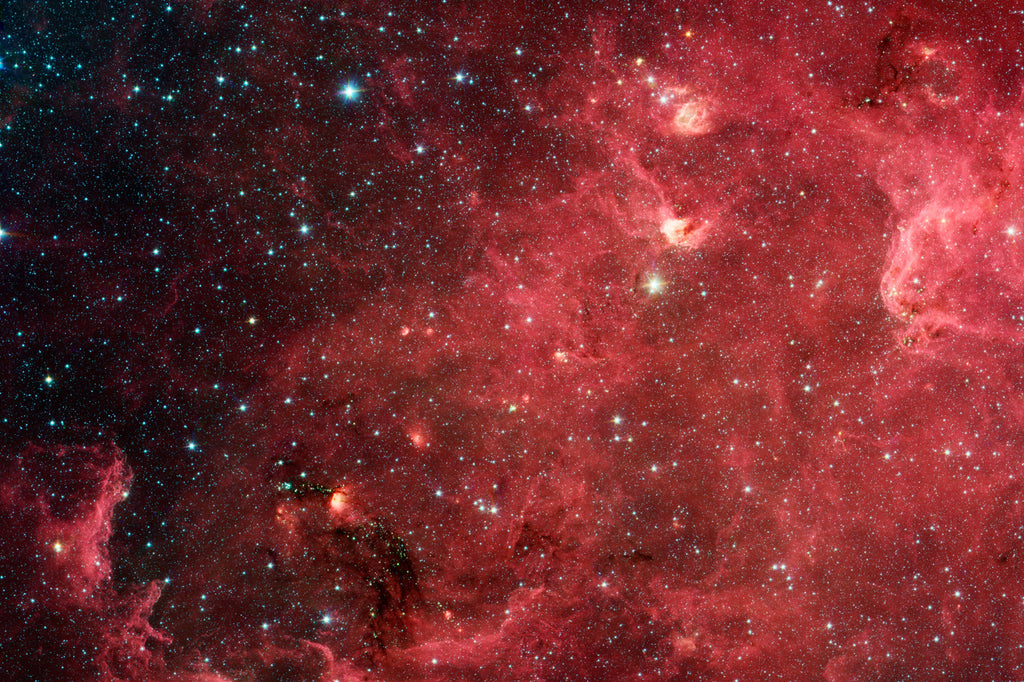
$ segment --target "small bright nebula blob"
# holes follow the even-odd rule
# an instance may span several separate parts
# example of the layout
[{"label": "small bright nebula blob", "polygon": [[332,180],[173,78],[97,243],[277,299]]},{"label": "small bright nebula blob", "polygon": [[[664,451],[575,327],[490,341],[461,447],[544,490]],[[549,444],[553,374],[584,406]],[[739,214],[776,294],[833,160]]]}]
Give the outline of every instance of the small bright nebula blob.
[{"label": "small bright nebula blob", "polygon": [[709,101],[697,95],[688,87],[669,88],[671,96],[666,98],[674,108],[671,123],[672,132],[679,135],[691,137],[708,135],[713,129],[712,114]]},{"label": "small bright nebula blob", "polygon": [[706,225],[688,217],[678,218],[673,217],[665,219],[661,224],[660,232],[668,243],[673,246],[679,246],[691,248],[698,248],[704,240],[708,229]]}]

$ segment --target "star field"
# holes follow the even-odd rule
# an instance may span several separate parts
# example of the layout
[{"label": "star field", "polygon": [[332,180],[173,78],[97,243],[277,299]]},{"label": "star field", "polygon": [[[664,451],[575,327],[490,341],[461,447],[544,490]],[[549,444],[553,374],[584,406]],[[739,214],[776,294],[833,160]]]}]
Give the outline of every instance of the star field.
[{"label": "star field", "polygon": [[0,11],[0,479],[0,667],[11,680],[359,681],[534,680],[1008,680],[1024,678],[1024,216],[1023,13],[995,2],[659,2],[175,2],[7,3]]}]

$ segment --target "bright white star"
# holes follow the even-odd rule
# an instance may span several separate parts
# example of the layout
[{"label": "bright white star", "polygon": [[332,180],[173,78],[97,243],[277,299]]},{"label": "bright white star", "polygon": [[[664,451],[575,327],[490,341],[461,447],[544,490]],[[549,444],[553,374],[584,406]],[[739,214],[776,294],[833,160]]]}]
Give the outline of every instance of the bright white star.
[{"label": "bright white star", "polygon": [[340,93],[346,101],[353,101],[357,99],[359,94],[361,91],[354,82],[350,81],[341,89]]}]

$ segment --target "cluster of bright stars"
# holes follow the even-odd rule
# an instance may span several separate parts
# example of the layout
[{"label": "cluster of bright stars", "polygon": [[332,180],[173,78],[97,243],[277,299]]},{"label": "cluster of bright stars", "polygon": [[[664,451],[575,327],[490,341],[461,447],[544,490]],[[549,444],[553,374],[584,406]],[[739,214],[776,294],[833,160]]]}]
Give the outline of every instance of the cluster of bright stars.
[{"label": "cluster of bright stars", "polygon": [[[341,98],[348,102],[356,101],[363,89],[359,87],[357,82],[353,80],[348,80],[337,93]],[[461,71],[456,73],[452,80],[459,84],[467,83],[472,84],[474,80]],[[223,77],[218,77],[218,82],[223,84]]]}]

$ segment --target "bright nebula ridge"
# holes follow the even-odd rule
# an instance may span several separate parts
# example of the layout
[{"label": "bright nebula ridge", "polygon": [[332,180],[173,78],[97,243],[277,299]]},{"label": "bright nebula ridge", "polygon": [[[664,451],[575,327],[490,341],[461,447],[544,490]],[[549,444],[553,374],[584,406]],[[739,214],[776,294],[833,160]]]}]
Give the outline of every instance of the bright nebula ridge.
[{"label": "bright nebula ridge", "polygon": [[0,10],[0,678],[19,681],[346,682],[397,681],[1024,680],[1024,13],[992,0],[579,2],[128,0],[71,3],[10,0]]}]

